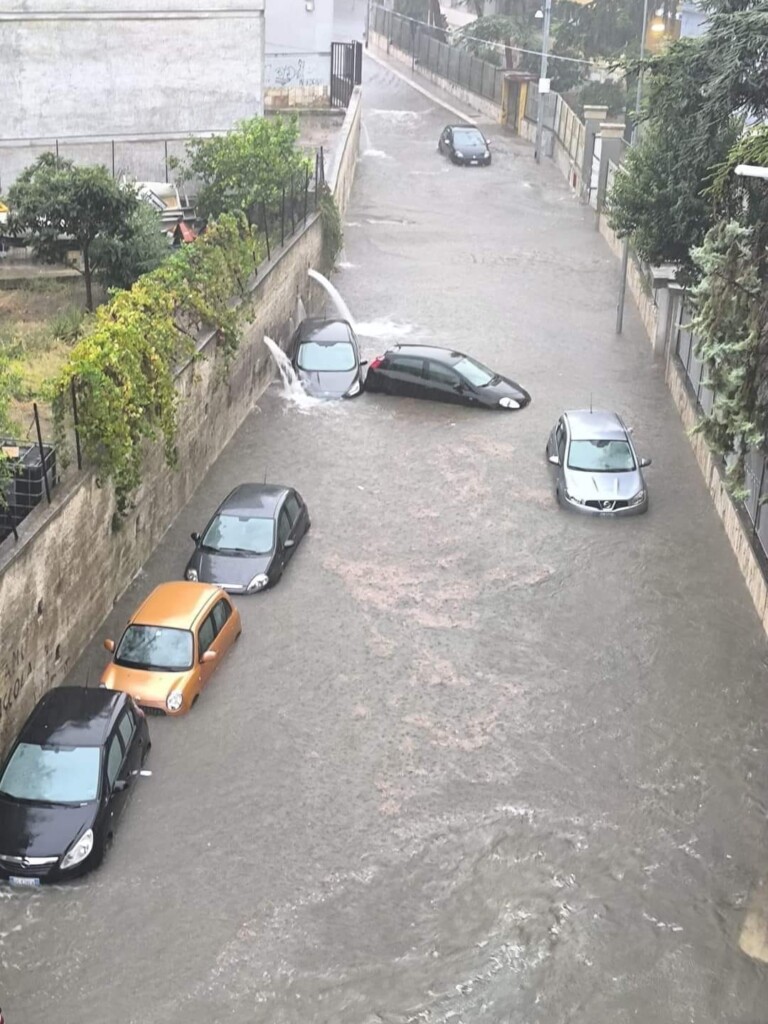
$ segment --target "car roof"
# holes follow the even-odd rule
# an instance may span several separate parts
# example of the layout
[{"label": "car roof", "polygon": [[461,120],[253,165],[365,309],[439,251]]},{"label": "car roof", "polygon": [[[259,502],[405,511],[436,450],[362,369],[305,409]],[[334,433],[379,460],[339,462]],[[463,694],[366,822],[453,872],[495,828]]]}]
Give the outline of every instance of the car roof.
[{"label": "car roof", "polygon": [[405,355],[423,358],[430,358],[437,359],[452,364],[465,357],[464,353],[438,346],[407,344],[396,344],[386,351],[386,355],[391,355],[400,352]]},{"label": "car roof", "polygon": [[564,414],[568,421],[571,438],[577,440],[600,439],[626,439],[627,430],[623,422],[617,413],[605,410],[568,410]]},{"label": "car roof", "polygon": [[251,483],[244,483],[235,488],[222,502],[217,510],[217,514],[225,512],[268,516],[273,517],[290,488],[284,485]]},{"label": "car roof", "polygon": [[127,699],[124,693],[98,687],[90,688],[74,686],[55,687],[42,697],[18,737],[23,742],[58,744],[65,746],[102,746],[109,734],[113,723]]},{"label": "car roof", "polygon": [[161,584],[152,591],[130,619],[131,624],[163,626],[174,628],[189,629],[213,597],[221,592],[219,588],[212,584],[184,581],[174,581]]},{"label": "car roof", "polygon": [[301,322],[299,329],[299,341],[312,341],[320,343],[332,343],[344,340],[354,341],[355,336],[352,327],[347,320],[339,319],[308,318]]}]

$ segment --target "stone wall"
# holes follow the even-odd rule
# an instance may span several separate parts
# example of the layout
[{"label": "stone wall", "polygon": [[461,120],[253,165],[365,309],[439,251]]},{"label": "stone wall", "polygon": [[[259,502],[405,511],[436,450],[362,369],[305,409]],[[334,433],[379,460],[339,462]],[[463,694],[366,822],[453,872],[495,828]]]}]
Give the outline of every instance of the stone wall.
[{"label": "stone wall", "polygon": [[[262,340],[264,333],[286,342],[299,294],[310,309],[308,269],[320,264],[322,239],[319,215],[311,216],[303,233],[288,243],[260,273],[253,290],[256,317],[249,327],[225,382],[211,335],[200,339],[203,358],[183,368],[177,377],[181,396],[178,437],[179,469],[167,469],[157,447],[147,453],[143,484],[135,496],[136,506],[116,533],[113,529],[114,499],[111,487],[99,487],[91,473],[79,473],[54,490],[52,505],[40,505],[19,527],[19,541],[8,538],[0,547],[0,753],[7,745],[44,691],[61,683],[91,637],[191,496],[201,478],[236,431],[275,372]],[[357,89],[344,123],[331,183],[343,215],[354,174],[360,125],[360,93]]]}]

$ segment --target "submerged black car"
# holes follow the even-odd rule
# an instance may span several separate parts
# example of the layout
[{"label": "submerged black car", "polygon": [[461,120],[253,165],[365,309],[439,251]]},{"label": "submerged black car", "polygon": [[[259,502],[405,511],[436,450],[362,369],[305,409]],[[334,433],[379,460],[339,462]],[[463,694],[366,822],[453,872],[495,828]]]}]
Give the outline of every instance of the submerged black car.
[{"label": "submerged black car", "polygon": [[299,493],[293,488],[277,485],[247,483],[239,485],[225,498],[201,534],[191,534],[196,546],[185,572],[186,580],[214,583],[231,593],[255,593],[277,583],[301,540],[311,525],[307,506]]},{"label": "submerged black car", "polygon": [[457,404],[480,406],[493,409],[512,410],[524,408],[531,400],[529,393],[517,383],[489,369],[477,361],[460,352],[432,346],[397,345],[372,361],[369,368],[366,383],[368,391],[408,397],[429,399]]},{"label": "submerged black car", "polygon": [[0,877],[22,885],[39,885],[41,881],[58,881],[77,876],[98,865],[113,837],[121,811],[151,746],[145,716],[127,693],[99,688],[62,687],[46,692],[28,718],[0,772]]},{"label": "submerged black car", "polygon": [[315,397],[328,398],[354,397],[360,393],[363,387],[362,368],[366,362],[361,362],[358,343],[353,328],[344,320],[305,319],[299,326],[292,339],[289,351],[296,374],[307,392]]},{"label": "submerged black car", "polygon": [[440,136],[438,143],[438,152],[448,155],[455,164],[488,166],[491,162],[490,144],[483,134],[478,128],[463,124],[446,126]]}]

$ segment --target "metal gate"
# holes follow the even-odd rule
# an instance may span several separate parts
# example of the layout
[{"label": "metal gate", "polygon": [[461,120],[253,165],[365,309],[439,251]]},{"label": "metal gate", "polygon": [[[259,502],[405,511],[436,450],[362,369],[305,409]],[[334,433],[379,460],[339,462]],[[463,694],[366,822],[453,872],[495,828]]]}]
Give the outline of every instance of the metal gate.
[{"label": "metal gate", "polygon": [[331,49],[330,101],[332,107],[347,108],[354,87],[361,84],[362,72],[362,43],[358,42],[344,43],[332,42]]}]

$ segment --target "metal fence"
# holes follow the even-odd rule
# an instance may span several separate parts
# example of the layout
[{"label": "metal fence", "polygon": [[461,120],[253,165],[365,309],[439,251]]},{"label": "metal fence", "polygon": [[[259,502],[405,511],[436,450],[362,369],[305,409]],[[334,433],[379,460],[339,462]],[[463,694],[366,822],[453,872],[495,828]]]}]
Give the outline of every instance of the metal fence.
[{"label": "metal fence", "polygon": [[[768,452],[762,449],[749,451],[745,464],[745,486],[747,494],[743,501],[736,503],[751,523],[751,538],[753,546],[763,566],[764,572],[768,567],[768,474],[766,470],[768,463]],[[715,396],[714,391],[707,385],[707,366],[695,353],[697,343],[695,334],[690,330],[691,310],[681,301],[675,325],[674,352],[679,365],[684,372],[689,390],[696,401],[699,413],[705,415],[711,412]]]},{"label": "metal fence", "polygon": [[371,27],[372,31],[387,38],[389,44],[413,57],[414,63],[453,83],[501,106],[505,68],[476,57],[465,48],[442,42],[436,34],[441,30],[432,30],[415,20],[396,13],[379,5],[372,5],[371,10]]},{"label": "metal fence", "polygon": [[[551,157],[553,150],[553,139],[557,139],[573,161],[580,167],[583,161],[585,141],[585,126],[576,114],[558,93],[551,92],[543,94],[543,126],[544,130],[543,151]],[[526,94],[525,119],[534,122],[538,121],[539,95],[536,89],[529,87]]]}]

